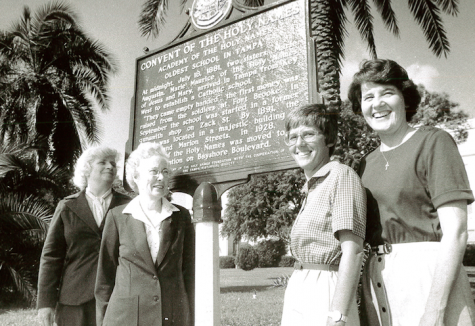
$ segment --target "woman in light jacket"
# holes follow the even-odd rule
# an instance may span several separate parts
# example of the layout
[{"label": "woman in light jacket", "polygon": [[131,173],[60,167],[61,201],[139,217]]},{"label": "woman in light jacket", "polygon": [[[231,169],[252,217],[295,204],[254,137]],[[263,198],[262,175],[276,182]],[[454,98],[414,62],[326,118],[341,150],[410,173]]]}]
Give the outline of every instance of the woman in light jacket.
[{"label": "woman in light jacket", "polygon": [[126,177],[129,184],[139,194],[130,203],[116,208],[109,213],[105,227],[99,258],[98,274],[95,291],[97,307],[97,325],[134,325],[147,326],[160,325],[193,326],[194,287],[194,230],[189,212],[183,207],[172,204],[166,199],[170,174],[168,156],[160,144],[152,143],[143,143],[131,154],[126,164]]}]

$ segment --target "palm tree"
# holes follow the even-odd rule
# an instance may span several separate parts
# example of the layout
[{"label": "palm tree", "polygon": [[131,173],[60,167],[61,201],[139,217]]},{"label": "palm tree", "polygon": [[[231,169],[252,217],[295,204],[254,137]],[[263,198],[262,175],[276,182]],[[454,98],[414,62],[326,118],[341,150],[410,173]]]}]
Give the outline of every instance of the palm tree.
[{"label": "palm tree", "polygon": [[[340,94],[340,82],[339,78],[344,46],[345,24],[348,20],[343,9],[351,9],[356,26],[362,38],[367,43],[369,52],[373,58],[377,57],[376,47],[373,35],[373,18],[368,1],[352,0],[311,0],[311,10],[312,32],[316,39],[316,44],[318,75],[320,90],[328,104],[339,108],[341,103]],[[458,12],[458,0],[408,0],[409,9],[415,20],[421,27],[431,50],[438,58],[443,54],[446,58],[449,52],[449,42],[440,15],[440,11],[455,16]],[[375,5],[382,18],[384,24],[395,36],[399,36],[399,31],[395,14],[391,6],[391,1],[385,0],[374,0]]]},{"label": "palm tree", "polygon": [[68,194],[69,173],[67,169],[43,162],[38,163],[36,147],[29,144],[16,143],[7,145],[1,141],[0,151],[0,212],[0,297],[8,303],[18,300],[29,303],[34,303],[36,294],[36,287],[40,256],[48,225],[58,200]]},{"label": "palm tree", "polygon": [[24,7],[22,18],[10,30],[0,34],[0,136],[14,140],[31,141],[40,138],[46,140],[41,145],[45,148],[46,157],[41,157],[40,161],[47,159],[52,163],[71,168],[85,144],[98,142],[99,132],[94,109],[96,104],[101,110],[108,110],[107,84],[110,75],[116,71],[116,66],[111,56],[100,43],[89,38],[82,30],[77,22],[78,18],[71,8],[64,3],[48,3],[33,16],[28,7]]},{"label": "palm tree", "polygon": [[[348,21],[345,9],[349,9],[353,15],[356,26],[361,36],[368,46],[369,51],[372,57],[376,58],[377,54],[373,34],[373,18],[368,0],[310,0],[310,9],[312,36],[316,38],[316,46],[319,90],[327,104],[339,108],[341,103],[340,94],[340,79],[341,63],[344,58],[344,42],[346,34],[345,26]],[[442,23],[441,12],[455,16],[458,12],[458,0],[408,0],[409,9],[415,20],[421,27],[431,50],[438,58],[442,55],[447,56],[449,52],[449,43]],[[149,36],[158,37],[160,29],[163,27],[168,6],[168,0],[145,0],[139,22],[139,26],[143,36]],[[399,31],[396,16],[392,9],[390,0],[373,0],[375,5],[382,18],[385,25],[395,36],[399,36]],[[243,0],[245,5],[255,7],[263,5],[264,0]],[[187,1],[181,0],[182,9]]]}]

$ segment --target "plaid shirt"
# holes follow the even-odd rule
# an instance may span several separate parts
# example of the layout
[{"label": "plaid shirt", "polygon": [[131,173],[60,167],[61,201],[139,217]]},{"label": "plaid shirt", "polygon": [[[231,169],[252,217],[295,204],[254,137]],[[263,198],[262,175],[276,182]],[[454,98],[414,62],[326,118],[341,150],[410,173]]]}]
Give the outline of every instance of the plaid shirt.
[{"label": "plaid shirt", "polygon": [[303,191],[308,193],[304,203],[291,231],[291,251],[293,256],[302,263],[324,264],[339,265],[341,254],[341,247],[336,232],[340,230],[350,230],[356,235],[364,239],[366,222],[366,193],[359,177],[351,168],[336,161],[332,161],[320,168],[315,174],[304,186]]}]

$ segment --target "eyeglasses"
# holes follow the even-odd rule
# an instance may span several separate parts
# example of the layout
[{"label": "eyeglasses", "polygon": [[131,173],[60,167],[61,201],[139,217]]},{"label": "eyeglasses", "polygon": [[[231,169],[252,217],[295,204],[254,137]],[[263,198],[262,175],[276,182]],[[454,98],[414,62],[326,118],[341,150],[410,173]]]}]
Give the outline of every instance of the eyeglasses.
[{"label": "eyeglasses", "polygon": [[150,175],[157,176],[160,174],[162,174],[162,176],[167,177],[170,175],[170,171],[168,169],[164,169],[160,171],[158,170],[151,170],[149,171]]},{"label": "eyeglasses", "polygon": [[288,146],[294,146],[297,142],[299,137],[304,141],[307,143],[312,142],[316,140],[319,133],[316,131],[310,130],[299,133],[295,133],[289,134],[287,138],[284,139],[285,144]]}]

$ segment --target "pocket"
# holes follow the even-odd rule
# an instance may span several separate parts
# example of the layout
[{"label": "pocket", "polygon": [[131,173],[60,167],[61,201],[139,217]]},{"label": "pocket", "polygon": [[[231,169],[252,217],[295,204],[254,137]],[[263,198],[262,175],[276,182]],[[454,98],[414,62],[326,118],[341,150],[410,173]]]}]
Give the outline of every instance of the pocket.
[{"label": "pocket", "polygon": [[138,308],[139,300],[138,296],[134,296],[130,297],[111,297],[104,318],[103,326],[121,326],[126,325],[131,326],[138,325]]}]

